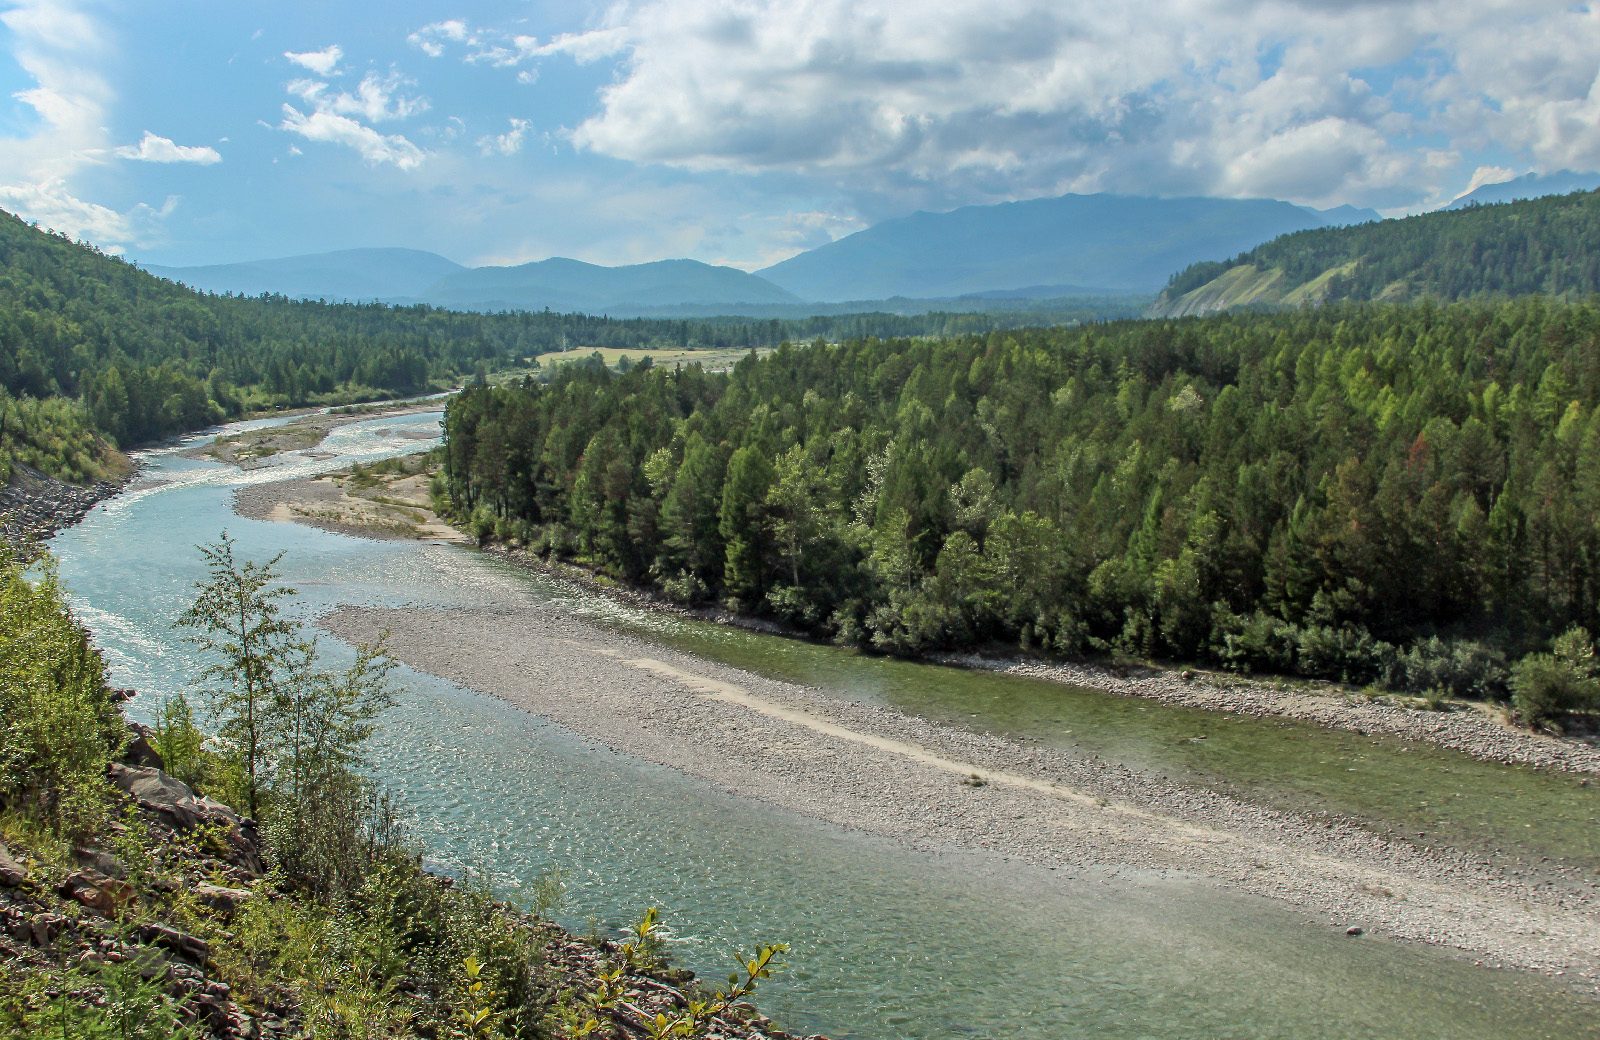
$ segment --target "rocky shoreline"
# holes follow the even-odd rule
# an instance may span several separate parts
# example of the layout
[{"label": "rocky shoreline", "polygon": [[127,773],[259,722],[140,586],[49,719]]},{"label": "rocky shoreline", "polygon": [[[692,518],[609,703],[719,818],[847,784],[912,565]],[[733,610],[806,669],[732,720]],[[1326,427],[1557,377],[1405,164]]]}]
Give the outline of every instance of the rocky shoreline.
[{"label": "rocky shoreline", "polygon": [[[1515,727],[1489,705],[1458,703],[1454,710],[1436,711],[1404,703],[1402,698],[1376,697],[1330,683],[1291,683],[1182,668],[1165,669],[1143,666],[1119,668],[1088,662],[1062,662],[1017,656],[935,652],[923,658],[931,663],[1024,676],[1205,710],[1261,717],[1281,717],[1366,735],[1378,733],[1430,743],[1484,760],[1589,774],[1600,774],[1600,742],[1556,736]],[[482,548],[528,569],[573,583],[627,605],[790,638],[807,639],[805,634],[771,622],[715,608],[687,608],[648,591],[601,581],[583,568],[491,542]]]},{"label": "rocky shoreline", "polygon": [[[273,989],[267,999],[235,990],[248,969],[230,947],[237,918],[251,903],[286,899],[269,870],[256,823],[166,773],[146,727],[130,723],[130,741],[121,761],[110,764],[107,780],[125,807],[121,831],[76,843],[66,860],[17,843],[0,844],[0,970],[43,975],[67,966],[84,973],[80,988],[62,996],[90,1002],[111,1000],[114,983],[91,981],[124,966],[135,966],[139,977],[156,988],[169,1016],[213,1040],[298,1040],[308,1035],[303,1009],[292,991]],[[552,991],[599,993],[605,971],[627,959],[615,941],[580,939],[549,919],[495,903],[510,937],[539,944],[545,981]],[[597,1014],[625,1036],[644,1035],[656,1014],[687,1006],[699,983],[692,971],[661,964],[632,963],[614,982],[618,997]],[[734,1040],[801,1040],[775,1026],[752,1006],[743,1002],[713,1021],[706,1036]],[[114,840],[137,820],[159,849],[149,862],[128,862]],[[451,888],[454,879],[422,872],[439,889]]]},{"label": "rocky shoreline", "polygon": [[1591,876],[1566,864],[1521,862],[1449,846],[1427,847],[1332,814],[1272,808],[1084,755],[944,725],[743,671],[596,626],[553,609],[531,605],[488,609],[342,608],[320,619],[319,627],[346,641],[363,641],[387,631],[393,655],[411,666],[505,700],[619,752],[685,772],[748,798],[935,852],[964,851],[1029,862],[1067,879],[1104,876],[1185,879],[1275,900],[1341,932],[1351,929],[1460,950],[1485,963],[1559,975],[1593,993],[1600,982],[1600,907]]},{"label": "rocky shoreline", "polygon": [[62,530],[82,520],[97,504],[118,494],[138,476],[138,467],[136,462],[125,475],[113,480],[104,480],[85,488],[61,481],[25,465],[16,464],[11,481],[0,490],[0,538],[27,553],[30,545],[46,541]]}]

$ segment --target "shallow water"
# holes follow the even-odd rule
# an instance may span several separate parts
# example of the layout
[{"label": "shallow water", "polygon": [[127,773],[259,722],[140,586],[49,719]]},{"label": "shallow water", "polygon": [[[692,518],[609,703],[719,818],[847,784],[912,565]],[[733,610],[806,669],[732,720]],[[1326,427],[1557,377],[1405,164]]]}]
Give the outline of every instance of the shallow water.
[{"label": "shallow water", "polygon": [[[407,669],[397,673],[404,693],[377,746],[377,774],[396,791],[441,869],[486,871],[512,895],[553,867],[570,882],[569,924],[614,926],[655,904],[678,932],[677,957],[715,976],[740,945],[782,939],[794,945],[790,969],[771,983],[762,1008],[792,1028],[857,1039],[930,1038],[1600,1037],[1600,1007],[1542,978],[1476,969],[1443,953],[1369,938],[1354,940],[1267,903],[1188,884],[1142,878],[1065,877],[982,856],[931,856],[732,796],[673,771],[616,755],[496,700]],[[402,433],[431,429],[438,415],[377,419],[336,429],[321,449],[343,457],[320,462],[292,454],[251,473],[160,452],[147,459],[146,478],[171,481],[111,501],[53,543],[75,604],[108,652],[118,681],[145,691],[131,707],[148,714],[157,691],[178,689],[195,667],[191,652],[169,628],[202,571],[193,547],[226,527],[249,558],[285,551],[283,566],[308,615],[337,604],[489,606],[539,600],[709,656],[987,730],[1046,736],[1140,765],[1302,797],[1336,797],[1331,745],[1317,745],[1315,770],[1299,736],[1279,738],[1273,724],[1245,724],[1027,680],[911,665],[625,610],[461,548],[354,539],[297,525],[245,521],[229,511],[234,487],[427,448]],[[1383,752],[1372,772],[1421,789],[1433,782],[1422,750]],[[1265,783],[1263,761],[1308,778]],[[1365,743],[1349,756],[1378,756]]]}]

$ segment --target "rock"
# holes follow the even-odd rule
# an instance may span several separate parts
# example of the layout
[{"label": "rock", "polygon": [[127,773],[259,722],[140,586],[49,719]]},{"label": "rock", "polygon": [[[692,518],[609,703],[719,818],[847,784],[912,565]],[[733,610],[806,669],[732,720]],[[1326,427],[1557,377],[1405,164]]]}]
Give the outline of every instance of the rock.
[{"label": "rock", "polygon": [[33,917],[31,921],[31,936],[34,944],[42,948],[47,948],[52,945],[59,936],[68,920],[60,914],[46,913]]},{"label": "rock", "polygon": [[1349,936],[1359,936],[1364,934],[1364,929],[1359,926],[1352,926],[1345,929],[1345,934]]},{"label": "rock", "polygon": [[132,796],[142,808],[154,813],[173,830],[187,830],[204,825],[217,826],[224,831],[229,849],[229,861],[252,875],[259,875],[262,867],[254,822],[240,816],[227,806],[208,797],[195,795],[191,788],[157,768],[135,766],[113,763],[107,773],[114,784]]},{"label": "rock", "polygon": [[130,722],[129,727],[131,738],[124,752],[124,761],[131,765],[159,769],[164,768],[164,761],[153,745],[152,740],[154,733],[150,728],[138,723]]},{"label": "rock", "polygon": [[12,858],[4,844],[0,842],[0,886],[15,888],[24,885],[28,880],[28,872]]},{"label": "rock", "polygon": [[150,923],[140,927],[139,932],[142,940],[164,948],[195,965],[204,965],[209,959],[210,953],[208,944],[203,940],[160,923]]},{"label": "rock", "polygon": [[121,879],[126,876],[125,867],[118,858],[102,850],[76,845],[73,850],[73,857],[80,866],[88,868],[113,878]]},{"label": "rock", "polygon": [[82,870],[69,875],[57,888],[58,895],[73,900],[107,917],[115,916],[118,910],[129,903],[134,897],[134,888],[125,882],[108,877],[93,870]]},{"label": "rock", "polygon": [[252,896],[250,890],[225,887],[202,882],[195,885],[192,890],[199,901],[206,906],[227,913],[233,912],[241,904]]}]

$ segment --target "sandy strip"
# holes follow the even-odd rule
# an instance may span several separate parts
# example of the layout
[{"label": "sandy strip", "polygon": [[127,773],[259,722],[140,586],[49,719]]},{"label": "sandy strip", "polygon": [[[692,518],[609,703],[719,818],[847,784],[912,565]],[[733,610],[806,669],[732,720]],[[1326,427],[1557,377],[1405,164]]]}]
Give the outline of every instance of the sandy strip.
[{"label": "sandy strip", "polygon": [[634,639],[540,606],[499,610],[339,609],[319,623],[340,638],[368,642],[387,629],[395,657],[415,667],[506,700],[626,754],[672,767],[747,797],[931,850],[984,852],[1023,859],[1074,876],[1102,877],[1109,871],[1131,884],[1161,876],[1201,879],[1226,889],[1270,897],[1340,929],[1356,924],[1370,932],[1460,948],[1486,963],[1557,972],[1592,988],[1600,979],[1600,905],[1591,886],[1503,869],[1453,850],[1424,849],[1386,839],[1356,826],[1257,806],[1099,761],[948,727],[766,678]]}]

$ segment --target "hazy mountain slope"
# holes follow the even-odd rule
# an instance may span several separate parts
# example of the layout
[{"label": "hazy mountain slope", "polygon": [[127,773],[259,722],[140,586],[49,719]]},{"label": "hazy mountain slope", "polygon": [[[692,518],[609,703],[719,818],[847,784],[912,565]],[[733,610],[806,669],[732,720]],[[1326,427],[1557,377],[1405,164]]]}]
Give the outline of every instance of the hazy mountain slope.
[{"label": "hazy mountain slope", "polygon": [[1287,234],[1228,260],[1196,263],[1173,277],[1150,312],[1157,316],[1201,314],[1237,307],[1282,307],[1339,299],[1406,301],[1425,297],[1446,300],[1492,295],[1511,296],[1539,293],[1571,297],[1600,291],[1600,192],[1581,192],[1516,202],[1474,206],[1349,227],[1320,229]]},{"label": "hazy mountain slope", "polygon": [[432,252],[399,248],[354,249],[240,263],[187,267],[143,266],[145,270],[202,291],[248,295],[275,293],[297,298],[362,301],[416,295],[443,278],[465,268]]},{"label": "hazy mountain slope", "polygon": [[921,212],[877,225],[756,272],[802,298],[827,301],[869,298],[950,296],[1047,285],[1056,296],[1070,291],[1153,292],[1172,272],[1202,258],[1235,253],[1283,233],[1368,217],[1361,211],[1320,213],[1280,201],[1195,198],[1163,199],[1097,193],[966,208],[943,213]]},{"label": "hazy mountain slope", "polygon": [[1477,204],[1489,204],[1544,197],[1550,195],[1563,195],[1581,191],[1591,191],[1600,186],[1600,174],[1564,171],[1543,175],[1531,173],[1507,182],[1483,185],[1449,204],[1443,209],[1461,209]]},{"label": "hazy mountain slope", "polygon": [[733,268],[715,266],[692,260],[668,260],[609,268],[566,258],[554,258],[518,266],[463,269],[442,279],[417,296],[428,303],[460,310],[550,310],[618,314],[658,307],[752,303],[779,304],[800,302],[797,297],[761,278]]}]

